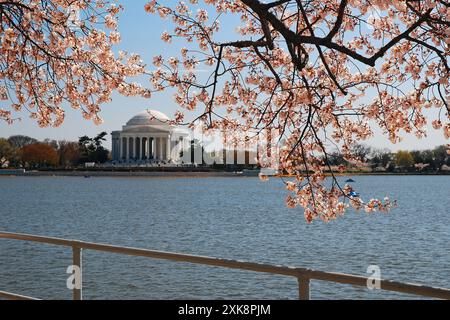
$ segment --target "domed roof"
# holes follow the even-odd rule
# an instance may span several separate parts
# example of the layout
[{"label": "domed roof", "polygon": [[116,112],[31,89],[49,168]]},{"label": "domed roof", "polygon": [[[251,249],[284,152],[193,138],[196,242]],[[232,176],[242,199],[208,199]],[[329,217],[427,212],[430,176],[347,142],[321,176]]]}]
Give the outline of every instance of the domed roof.
[{"label": "domed roof", "polygon": [[166,124],[170,120],[167,115],[161,112],[154,110],[146,110],[139,113],[133,117],[128,121],[126,125],[129,126],[135,126],[156,125],[162,125]]}]

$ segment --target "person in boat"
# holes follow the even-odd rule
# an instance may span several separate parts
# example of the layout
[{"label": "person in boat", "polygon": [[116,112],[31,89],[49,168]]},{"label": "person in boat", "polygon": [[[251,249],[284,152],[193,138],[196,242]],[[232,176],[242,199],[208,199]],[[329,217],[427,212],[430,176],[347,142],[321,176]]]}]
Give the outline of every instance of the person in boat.
[{"label": "person in boat", "polygon": [[349,186],[349,191],[348,196],[350,197],[354,197],[356,198],[360,196],[359,193],[356,192],[352,187],[353,186]]},{"label": "person in boat", "polygon": [[349,194],[350,197],[359,197],[359,193],[358,193],[355,191],[351,191]]}]

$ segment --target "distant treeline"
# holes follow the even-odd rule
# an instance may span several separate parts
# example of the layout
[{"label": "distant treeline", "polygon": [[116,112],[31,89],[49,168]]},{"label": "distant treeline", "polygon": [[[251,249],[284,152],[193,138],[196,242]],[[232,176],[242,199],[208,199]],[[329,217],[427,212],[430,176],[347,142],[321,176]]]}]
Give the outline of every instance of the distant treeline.
[{"label": "distant treeline", "polygon": [[63,140],[59,141],[47,139],[43,141],[39,141],[31,137],[20,135],[12,136],[7,139],[0,137],[0,168],[25,168],[29,169],[50,168],[72,168],[92,162],[97,163],[104,163],[109,160],[110,152],[102,145],[107,134],[105,131],[92,138],[86,136],[80,137],[78,142],[74,142]]},{"label": "distant treeline", "polygon": [[[20,135],[12,136],[7,139],[0,137],[0,168],[24,168],[28,169],[59,168],[70,169],[90,163],[102,164],[110,160],[110,152],[103,145],[107,133],[103,132],[94,137],[83,136],[79,138],[78,143],[64,140],[59,141],[47,139],[43,141],[39,141],[31,137]],[[443,145],[430,150],[400,151],[394,153],[387,149],[377,149],[366,145],[358,144],[353,147],[352,152],[362,161],[363,165],[356,166],[346,161],[340,152],[336,151],[328,155],[329,164],[333,167],[346,166],[349,171],[384,172],[429,172],[437,173],[443,171],[450,171],[450,158],[448,146]]]},{"label": "distant treeline", "polygon": [[[394,153],[387,149],[378,149],[365,145],[359,144],[353,147],[353,152],[363,163],[365,168],[373,172],[437,172],[450,170],[450,161],[449,148],[444,145],[428,150],[400,151]],[[353,165],[347,162],[340,153],[334,152],[329,157],[330,165],[337,166],[343,165],[351,168]]]}]

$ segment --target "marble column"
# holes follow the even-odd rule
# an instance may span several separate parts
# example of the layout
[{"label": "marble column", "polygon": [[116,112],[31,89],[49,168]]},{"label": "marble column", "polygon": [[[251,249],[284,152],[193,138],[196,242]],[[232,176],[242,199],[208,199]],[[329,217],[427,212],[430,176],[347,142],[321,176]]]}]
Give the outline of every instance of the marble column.
[{"label": "marble column", "polygon": [[127,161],[130,161],[132,156],[131,154],[132,152],[132,144],[131,137],[127,137]]},{"label": "marble column", "polygon": [[177,154],[176,157],[178,161],[180,158],[181,153],[184,151],[184,144],[183,137],[181,137],[179,138]]},{"label": "marble column", "polygon": [[121,160],[122,158],[122,143],[123,143],[121,135],[119,135],[118,151],[118,159],[116,160]]},{"label": "marble column", "polygon": [[112,150],[111,152],[112,156],[112,160],[115,160],[116,149],[115,147],[116,139],[114,138],[112,138]]},{"label": "marble column", "polygon": [[159,152],[159,160],[162,161],[164,160],[163,147],[163,138],[161,137],[157,139],[159,139],[158,154]]},{"label": "marble column", "polygon": [[123,152],[123,138],[120,134],[119,153],[119,160],[122,160]]},{"label": "marble column", "polygon": [[165,139],[167,140],[166,143],[166,159],[169,160],[171,159],[171,137],[169,134],[168,137]]}]

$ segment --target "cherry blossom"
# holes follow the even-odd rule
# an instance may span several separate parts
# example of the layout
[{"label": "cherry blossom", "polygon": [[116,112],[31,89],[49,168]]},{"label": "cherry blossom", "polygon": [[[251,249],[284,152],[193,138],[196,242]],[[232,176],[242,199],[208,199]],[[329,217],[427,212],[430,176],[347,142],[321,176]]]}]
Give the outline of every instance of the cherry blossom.
[{"label": "cherry blossom", "polygon": [[102,121],[99,114],[101,104],[110,101],[112,92],[116,90],[120,93],[127,96],[133,95],[150,96],[150,92],[137,83],[128,83],[127,78],[144,74],[144,64],[138,55],[120,52],[118,56],[114,54],[112,46],[120,42],[120,35],[117,29],[117,17],[122,7],[105,0],[0,0],[0,118],[11,124],[17,118],[15,113],[24,110],[29,111],[30,116],[42,127],[62,125],[65,117],[65,107],[70,107],[81,110],[83,117],[99,125]]},{"label": "cherry blossom", "polygon": [[[429,123],[435,128],[441,130],[446,138],[450,137],[449,110],[449,28],[450,8],[447,1],[405,1],[331,0],[319,1],[287,0],[271,1],[249,0],[160,1],[152,0],[145,5],[145,11],[173,22],[173,30],[164,31],[161,38],[165,41],[182,46],[179,58],[159,56],[154,59],[155,70],[150,78],[154,91],[175,90],[174,101],[181,107],[176,117],[182,121],[186,118],[180,115],[181,110],[195,113],[194,121],[203,120],[205,131],[217,130],[226,133],[226,140],[240,141],[254,145],[263,140],[278,147],[277,162],[279,171],[292,177],[285,182],[289,195],[286,200],[287,207],[303,206],[306,221],[311,222],[317,219],[328,221],[341,217],[350,207],[370,213],[376,211],[387,212],[396,203],[387,199],[372,199],[365,202],[361,197],[354,197],[350,186],[342,186],[333,174],[326,178],[326,172],[332,172],[328,163],[328,152],[337,148],[348,162],[357,163],[361,161],[352,152],[352,146],[373,136],[376,126],[394,143],[400,142],[402,134],[414,134],[419,138],[424,137]],[[259,155],[260,165],[270,163],[270,156]],[[199,68],[209,70],[210,74],[206,77],[195,71]],[[236,30],[234,39],[223,40],[227,38],[232,27]],[[240,21],[235,25],[222,25],[223,21]],[[273,156],[273,147],[267,147],[267,153]],[[269,178],[263,174],[259,177],[264,181]]]}]

